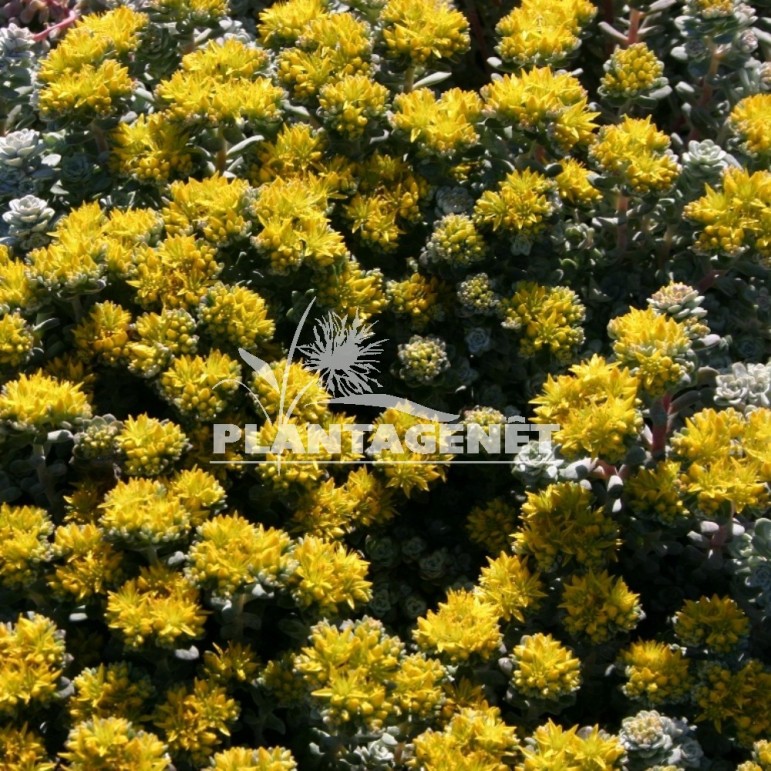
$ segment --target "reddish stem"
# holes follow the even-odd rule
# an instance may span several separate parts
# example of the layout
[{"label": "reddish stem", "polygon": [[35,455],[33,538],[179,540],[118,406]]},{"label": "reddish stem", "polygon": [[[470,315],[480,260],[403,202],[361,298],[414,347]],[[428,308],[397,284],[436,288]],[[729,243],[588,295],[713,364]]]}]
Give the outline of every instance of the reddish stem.
[{"label": "reddish stem", "polygon": [[65,19],[53,25],[50,25],[40,32],[33,35],[33,39],[35,42],[39,42],[47,38],[51,33],[69,26],[77,21],[80,17],[80,12],[74,9],[73,8]]},{"label": "reddish stem", "polygon": [[626,42],[627,46],[633,45],[638,41],[640,25],[643,17],[642,12],[638,9],[631,9],[630,18],[630,24]]}]

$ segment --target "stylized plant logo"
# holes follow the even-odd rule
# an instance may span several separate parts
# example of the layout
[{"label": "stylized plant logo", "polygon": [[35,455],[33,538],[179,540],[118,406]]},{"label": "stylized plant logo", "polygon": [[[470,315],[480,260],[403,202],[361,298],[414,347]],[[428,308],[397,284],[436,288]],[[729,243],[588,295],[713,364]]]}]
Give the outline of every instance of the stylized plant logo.
[{"label": "stylized plant logo", "polygon": [[449,422],[458,419],[458,415],[435,410],[405,398],[387,394],[373,392],[373,387],[381,385],[375,377],[377,370],[377,358],[383,351],[383,340],[372,340],[374,333],[372,326],[364,322],[356,315],[352,320],[331,312],[316,322],[313,342],[303,346],[297,346],[300,336],[315,299],[310,301],[301,317],[290,345],[280,386],[270,364],[240,347],[239,353],[243,361],[255,372],[256,376],[268,383],[279,395],[278,417],[274,422],[257,395],[243,383],[238,384],[248,390],[267,421],[276,423],[279,427],[289,421],[300,400],[313,383],[306,384],[287,407],[286,400],[291,363],[297,350],[306,357],[305,366],[320,377],[325,388],[332,396],[328,403],[333,404],[376,407],[383,409],[393,408],[414,415],[441,422]]}]

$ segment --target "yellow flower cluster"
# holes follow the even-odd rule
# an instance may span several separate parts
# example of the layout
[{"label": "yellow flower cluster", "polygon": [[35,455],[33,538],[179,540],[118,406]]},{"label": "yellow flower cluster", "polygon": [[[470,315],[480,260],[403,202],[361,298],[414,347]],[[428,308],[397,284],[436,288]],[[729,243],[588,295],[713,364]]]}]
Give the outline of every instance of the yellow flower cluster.
[{"label": "yellow flower cluster", "polygon": [[83,670],[73,681],[74,693],[68,702],[68,711],[73,722],[83,722],[95,718],[120,717],[136,724],[147,719],[147,710],[151,699],[155,694],[155,689],[149,677],[137,674],[134,668],[125,661],[112,664],[103,664]]},{"label": "yellow flower cluster", "polygon": [[290,179],[278,178],[260,188],[253,205],[254,216],[262,228],[252,239],[255,248],[269,259],[272,273],[285,274],[306,264],[316,268],[327,268],[346,256],[347,250],[342,235],[332,227],[327,215],[329,191],[323,181],[316,177]]},{"label": "yellow flower cluster", "polygon": [[465,16],[454,8],[450,0],[388,0],[381,12],[380,19],[383,24],[382,34],[389,56],[407,61],[410,65],[425,64],[440,59],[450,59],[466,52],[470,44],[468,30],[469,24]]},{"label": "yellow flower cluster", "polygon": [[249,591],[254,584],[259,583],[268,588],[275,585],[283,574],[288,572],[291,557],[288,553],[291,541],[290,537],[282,531],[253,524],[241,516],[234,514],[216,516],[198,527],[197,536],[189,551],[189,563],[185,573],[194,584],[209,591],[215,596],[228,598],[240,591]]},{"label": "yellow flower cluster", "polygon": [[336,626],[324,621],[313,627],[308,644],[295,658],[294,665],[313,701],[321,710],[324,721],[329,725],[362,723],[370,729],[379,727],[391,716],[427,716],[438,709],[444,699],[442,684],[448,676],[439,661],[416,654],[407,656],[400,638],[387,635],[381,622],[365,616],[362,620]]},{"label": "yellow flower cluster", "polygon": [[695,358],[688,329],[685,325],[658,313],[652,307],[644,310],[632,309],[629,313],[612,319],[608,326],[608,333],[614,341],[613,348],[617,361],[637,376],[641,388],[651,396],[656,397],[675,389],[694,368]]},{"label": "yellow flower cluster", "polygon": [[771,231],[766,217],[762,214],[771,204],[771,172],[764,170],[753,173],[743,168],[727,167],[719,190],[707,185],[705,194],[685,207],[684,216],[698,224],[700,229],[695,241],[695,247],[699,252],[709,255],[735,257],[751,250],[756,252],[767,261],[771,258]]},{"label": "yellow flower cluster", "polygon": [[479,598],[491,606],[500,620],[507,622],[513,621],[524,623],[527,616],[537,610],[546,594],[539,574],[531,572],[523,559],[515,555],[501,554],[496,558],[488,557],[488,565],[482,569],[475,592]]},{"label": "yellow flower cluster", "polygon": [[585,309],[577,294],[566,287],[547,287],[531,282],[521,282],[516,287],[512,297],[503,299],[499,307],[499,312],[503,318],[502,327],[518,332],[520,336],[519,349],[524,356],[535,356],[541,351],[547,351],[562,361],[569,361],[574,351],[584,342],[584,334],[581,325],[585,317]]},{"label": "yellow flower cluster", "polygon": [[563,72],[555,72],[549,67],[540,67],[512,75],[505,75],[480,90],[485,103],[484,114],[493,117],[529,137],[533,137],[550,144],[561,154],[566,154],[578,145],[586,145],[593,137],[595,126],[594,119],[599,114],[588,109],[588,95],[576,77]]},{"label": "yellow flower cluster", "polygon": [[213,752],[230,734],[230,727],[238,718],[240,709],[237,701],[228,695],[226,690],[214,681],[195,678],[191,687],[181,684],[170,689],[155,711],[153,721],[155,726],[163,732],[169,749],[183,755],[199,766],[207,761]]},{"label": "yellow flower cluster", "polygon": [[617,125],[604,126],[600,131],[595,142],[590,149],[590,155],[602,171],[615,179],[623,191],[636,195],[660,194],[670,190],[680,173],[680,167],[669,148],[671,139],[663,132],[658,130],[649,117],[644,119],[632,118],[627,116]]},{"label": "yellow flower cluster", "polygon": [[148,19],[146,15],[125,7],[120,7],[103,15],[89,15],[82,19],[69,33],[63,43],[52,50],[42,62],[38,76],[44,85],[39,95],[39,106],[42,114],[50,118],[66,115],[88,119],[113,113],[123,99],[131,93],[133,85],[128,69],[122,64],[137,47],[141,30],[147,25]]},{"label": "yellow flower cluster", "polygon": [[347,138],[355,139],[363,135],[366,129],[374,124],[385,114],[390,93],[387,88],[363,74],[352,74],[326,84],[320,89],[319,98],[322,120],[335,131]]},{"label": "yellow flower cluster", "polygon": [[143,414],[136,418],[128,417],[116,439],[117,448],[125,458],[124,469],[128,475],[139,476],[156,476],[165,472],[178,460],[187,446],[187,438],[180,428],[174,423],[168,420],[162,421]]},{"label": "yellow flower cluster", "polygon": [[550,65],[561,65],[580,45],[580,34],[596,14],[596,6],[586,0],[546,0],[525,0],[497,23],[496,32],[500,39],[495,49],[505,62],[522,67]]},{"label": "yellow flower cluster", "polygon": [[149,116],[141,115],[132,124],[122,123],[114,130],[112,137],[113,142],[111,160],[119,172],[142,182],[164,183],[173,177],[186,177],[192,172],[192,157],[189,145],[189,136],[184,128],[169,121],[163,113],[157,113]]},{"label": "yellow flower cluster", "polygon": [[215,247],[222,247],[247,235],[249,230],[248,210],[252,195],[249,183],[240,179],[226,179],[216,174],[202,181],[192,179],[173,183],[170,187],[170,201],[162,212],[167,235],[199,235]]},{"label": "yellow flower cluster", "polygon": [[238,747],[234,747],[218,752],[212,758],[208,767],[217,771],[296,771],[297,765],[290,751],[280,747],[251,749]]},{"label": "yellow flower cluster", "polygon": [[636,43],[625,48],[617,48],[605,65],[605,72],[600,85],[600,93],[611,98],[629,100],[645,95],[666,83],[662,78],[664,68],[663,64],[648,47],[645,43]]},{"label": "yellow flower cluster", "polygon": [[572,458],[588,456],[614,462],[623,458],[628,443],[638,435],[642,427],[642,418],[638,408],[637,394],[640,383],[635,376],[616,363],[609,363],[596,354],[589,360],[570,368],[571,374],[557,377],[549,376],[540,396],[531,401],[536,405],[534,422],[560,426],[553,436],[566,456]]},{"label": "yellow flower cluster", "polygon": [[65,662],[65,646],[63,636],[53,621],[42,615],[31,614],[27,616],[19,616],[15,623],[0,624],[0,715],[14,717],[21,710],[50,703],[60,688],[60,680]]},{"label": "yellow flower cluster", "polygon": [[526,635],[513,650],[514,668],[512,679],[517,692],[528,698],[556,700],[574,693],[581,685],[580,662],[568,649],[550,635],[539,633],[532,635]]},{"label": "yellow flower cluster", "polygon": [[241,125],[268,126],[276,124],[281,119],[281,101],[285,93],[268,78],[257,74],[267,63],[266,52],[235,39],[230,39],[223,42],[211,41],[202,49],[185,55],[178,70],[169,78],[158,85],[156,95],[164,107],[164,115],[186,124],[200,120],[216,126],[231,124]]},{"label": "yellow flower cluster", "polygon": [[680,702],[688,696],[692,687],[688,660],[681,649],[661,642],[643,640],[632,644],[622,652],[619,661],[627,680],[622,689],[629,698],[640,700],[651,706]]},{"label": "yellow flower cluster", "polygon": [[739,140],[741,148],[749,155],[758,160],[768,159],[771,154],[771,137],[768,130],[769,121],[771,121],[771,94],[757,94],[743,98],[732,109],[729,119],[729,124]]},{"label": "yellow flower cluster", "polygon": [[681,467],[676,461],[666,460],[651,468],[642,468],[626,481],[624,490],[627,502],[634,513],[643,516],[652,516],[663,524],[673,526],[685,521],[691,516],[683,500],[685,489],[681,476]]},{"label": "yellow flower cluster", "polygon": [[699,649],[704,648],[722,654],[732,652],[749,634],[749,620],[733,599],[714,595],[710,598],[702,597],[696,601],[688,600],[674,617],[674,628],[676,637],[686,647]]},{"label": "yellow flower cluster", "polygon": [[473,658],[489,659],[496,653],[502,641],[496,608],[476,593],[463,590],[449,590],[446,602],[440,603],[437,611],[430,611],[418,620],[413,636],[420,649],[437,655],[449,663],[460,663]]},{"label": "yellow flower cluster", "polygon": [[732,408],[720,411],[711,408],[702,410],[686,420],[684,428],[672,438],[672,447],[676,455],[683,459],[682,483],[699,508],[707,514],[712,514],[726,507],[740,514],[746,509],[761,508],[767,504],[769,494],[768,485],[770,474],[768,439],[771,428],[771,410],[764,408],[758,409],[746,417]]},{"label": "yellow flower cluster", "polygon": [[50,547],[47,538],[54,532],[53,524],[44,509],[30,506],[11,506],[3,502],[0,506],[0,583],[8,587],[20,587],[36,579],[40,566],[50,557]]},{"label": "yellow flower cluster", "polygon": [[18,367],[26,363],[30,356],[35,342],[35,336],[27,323],[19,313],[10,313],[0,318],[0,366],[13,367]]},{"label": "yellow flower cluster", "polygon": [[429,88],[422,88],[398,95],[394,100],[393,126],[409,138],[410,142],[416,145],[420,154],[448,158],[477,144],[478,136],[474,126],[482,114],[482,100],[476,93],[455,88],[444,92],[438,99]]},{"label": "yellow flower cluster", "polygon": [[474,220],[477,225],[510,234],[531,237],[543,231],[549,219],[556,209],[553,193],[555,185],[552,181],[538,171],[527,170],[510,172],[499,185],[497,190],[486,190],[476,202],[474,210]]},{"label": "yellow flower cluster", "polygon": [[699,669],[697,683],[693,691],[693,699],[698,711],[696,722],[708,722],[717,734],[735,732],[740,745],[751,747],[756,740],[761,739],[771,731],[771,719],[769,715],[769,689],[771,685],[771,674],[759,660],[749,658],[737,671],[716,661],[703,662]]},{"label": "yellow flower cluster", "polygon": [[105,618],[109,627],[118,631],[127,647],[136,649],[145,646],[154,646],[175,648],[203,636],[203,627],[207,614],[200,604],[198,591],[179,571],[160,565],[141,568],[138,576],[127,581],[117,590],[109,592],[105,614]]},{"label": "yellow flower cluster", "polygon": [[550,571],[574,564],[588,568],[599,568],[616,559],[616,550],[620,544],[618,524],[598,507],[592,507],[592,492],[573,481],[550,485],[540,492],[528,492],[526,502],[522,505],[522,526],[512,535],[514,548],[517,553],[532,555],[539,567],[544,570]]},{"label": "yellow flower cluster", "polygon": [[639,601],[639,595],[630,591],[622,578],[612,576],[604,569],[601,573],[592,571],[582,575],[574,575],[564,584],[563,599],[559,607],[565,610],[564,626],[570,634],[576,637],[585,636],[596,645],[605,642],[618,634],[631,631],[644,616]]},{"label": "yellow flower cluster", "polygon": [[626,750],[618,738],[603,731],[597,726],[579,731],[578,725],[565,729],[550,720],[545,724],[539,727],[527,741],[527,746],[523,748],[524,762],[516,767],[517,771],[538,771],[542,769],[573,768],[591,768],[600,771],[611,771],[622,768]]},{"label": "yellow flower cluster", "polygon": [[368,75],[371,69],[372,41],[368,24],[347,12],[331,14],[322,13],[312,18],[303,27],[293,47],[287,47],[280,51],[277,62],[278,79],[294,98],[301,102],[309,101],[318,97],[323,87],[351,75]]},{"label": "yellow flower cluster", "polygon": [[410,767],[434,771],[451,768],[458,769],[483,769],[487,771],[505,771],[510,768],[520,748],[515,728],[505,723],[498,708],[484,703],[475,706],[470,706],[457,710],[443,731],[427,730],[414,740],[415,757]]}]

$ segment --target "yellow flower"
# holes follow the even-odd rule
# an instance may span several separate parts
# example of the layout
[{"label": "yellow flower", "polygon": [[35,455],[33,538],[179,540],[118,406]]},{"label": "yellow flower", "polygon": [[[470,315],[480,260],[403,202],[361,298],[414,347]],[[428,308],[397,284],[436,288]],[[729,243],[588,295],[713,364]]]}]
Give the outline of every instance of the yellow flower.
[{"label": "yellow flower", "polygon": [[516,331],[521,335],[519,346],[521,354],[530,357],[537,355],[540,350],[548,351],[562,361],[569,360],[577,347],[584,342],[584,334],[581,325],[585,317],[585,309],[576,293],[566,287],[547,287],[528,281],[517,283],[514,295],[502,301],[498,311],[503,317],[502,327]]},{"label": "yellow flower", "polygon": [[304,263],[317,268],[329,267],[348,253],[342,235],[332,228],[327,215],[328,193],[322,181],[314,177],[302,179],[276,179],[260,188],[253,206],[254,215],[262,228],[252,239],[253,246],[270,260],[272,273],[285,274],[300,267]]},{"label": "yellow flower", "polygon": [[76,723],[95,718],[119,717],[136,723],[143,722],[148,716],[146,711],[150,701],[155,695],[155,690],[149,676],[142,674],[137,674],[130,664],[123,662],[118,662],[86,669],[73,679],[74,694],[69,698],[67,705],[70,718]]},{"label": "yellow flower", "polygon": [[322,379],[316,373],[306,369],[301,363],[293,362],[288,365],[285,358],[270,365],[278,390],[266,379],[257,373],[253,373],[250,384],[259,414],[272,421],[293,418],[298,421],[310,423],[322,423],[326,415],[328,402],[331,397],[324,387]]},{"label": "yellow flower", "polygon": [[0,759],[7,769],[17,769],[21,771],[55,771],[56,765],[48,760],[45,744],[40,736],[29,729],[26,723],[18,727],[12,725],[0,727]]},{"label": "yellow flower", "polygon": [[20,367],[30,358],[35,342],[35,336],[32,330],[22,316],[18,313],[11,313],[0,317],[0,366]]},{"label": "yellow flower", "polygon": [[27,266],[23,261],[13,259],[6,246],[0,244],[0,313],[6,314],[15,309],[26,309],[34,304],[37,292],[37,288],[27,279]]},{"label": "yellow flower", "polygon": [[522,523],[520,529],[512,536],[515,552],[522,554],[531,554],[542,569],[553,570],[576,563],[582,567],[599,568],[616,559],[616,551],[620,545],[618,524],[599,507],[592,508],[593,497],[590,491],[575,482],[565,482],[551,485],[539,492],[528,492],[526,501],[522,506]]},{"label": "yellow flower", "polygon": [[187,438],[178,425],[168,420],[160,420],[142,414],[135,418],[130,416],[124,423],[123,427],[116,439],[117,447],[124,457],[123,470],[130,476],[157,476],[166,471],[178,460],[188,445]]},{"label": "yellow flower", "polygon": [[[433,482],[445,479],[452,456],[438,450],[439,443],[437,439],[439,427],[437,422],[417,417],[393,408],[388,408],[373,423],[375,433],[372,438],[373,459],[387,480],[386,487],[391,488],[399,488],[407,498],[416,490],[427,491]],[[416,425],[421,426],[431,426],[428,442],[433,437],[436,444],[434,451],[415,452],[407,446],[406,437],[408,431]]]},{"label": "yellow flower", "polygon": [[213,419],[226,407],[228,398],[237,389],[241,372],[239,364],[233,359],[215,349],[208,357],[182,355],[174,359],[171,365],[160,377],[160,386],[163,397],[177,408],[185,417],[199,421],[205,421]]},{"label": "yellow flower", "polygon": [[127,647],[134,648],[154,644],[160,647],[175,648],[202,637],[206,613],[201,607],[198,600],[198,590],[180,573],[161,564],[154,566],[141,568],[138,577],[128,580],[118,590],[109,592],[105,616],[107,625],[120,633]]},{"label": "yellow flower", "polygon": [[64,635],[57,628],[53,621],[42,615],[31,614],[27,616],[19,616],[15,624],[10,623],[0,624],[0,715],[14,716],[17,710],[28,710],[51,703],[60,687],[60,678],[64,666],[65,652]]},{"label": "yellow flower", "polygon": [[449,679],[444,666],[438,660],[419,654],[410,654],[401,660],[399,668],[393,675],[394,689],[392,695],[393,702],[399,711],[420,718],[426,718],[436,713],[441,707],[445,699],[442,684]]},{"label": "yellow flower", "polygon": [[211,758],[209,768],[219,771],[296,771],[297,765],[290,751],[281,747],[273,747],[269,748],[261,747],[255,749],[234,747],[229,749],[218,752]]},{"label": "yellow flower", "polygon": [[343,605],[353,608],[370,600],[372,584],[366,577],[369,564],[355,552],[349,551],[341,544],[328,542],[314,536],[304,536],[289,554],[296,566],[288,581],[291,592],[296,602],[302,607],[312,606],[321,614],[338,614]]},{"label": "yellow flower", "polygon": [[87,523],[83,524],[72,523],[59,526],[56,530],[52,551],[54,566],[54,574],[48,578],[48,585],[59,595],[82,602],[91,598],[95,595],[104,595],[124,578],[122,553],[105,540],[103,531],[94,524]]},{"label": "yellow flower", "polygon": [[514,235],[535,236],[544,229],[546,222],[556,209],[551,195],[554,189],[554,183],[539,172],[526,169],[509,173],[496,191],[490,190],[485,191],[475,204],[474,219],[476,224],[489,227],[494,231],[502,230]]},{"label": "yellow flower", "polygon": [[501,553],[496,559],[488,557],[488,565],[482,569],[478,584],[474,591],[480,599],[489,604],[501,620],[508,622],[513,620],[524,624],[527,615],[539,607],[541,599],[546,596],[538,573],[532,573],[520,557]]},{"label": "yellow flower", "polygon": [[408,765],[428,771],[443,771],[448,768],[469,771],[506,771],[512,767],[512,761],[520,748],[517,738],[516,728],[505,723],[498,708],[486,704],[476,707],[465,707],[456,712],[442,732],[430,728],[414,739],[415,759]]},{"label": "yellow flower", "polygon": [[744,151],[756,159],[767,159],[771,153],[771,134],[768,127],[771,120],[771,94],[755,94],[741,99],[732,109],[729,119],[729,124],[733,132],[738,138]]},{"label": "yellow flower", "polygon": [[631,631],[644,616],[639,601],[639,595],[630,591],[622,578],[611,576],[606,570],[599,573],[591,571],[583,575],[573,575],[564,585],[562,602],[559,607],[566,611],[564,622],[565,627],[572,636],[587,636],[592,643],[599,644],[607,641],[617,634]]},{"label": "yellow flower", "polygon": [[170,121],[164,113],[156,113],[148,116],[140,115],[131,123],[122,123],[113,131],[112,164],[121,173],[143,182],[166,183],[172,176],[185,177],[192,172],[192,156],[188,145],[189,135],[184,129]]},{"label": "yellow flower", "polygon": [[741,451],[741,440],[744,430],[744,418],[736,409],[728,408],[720,411],[709,408],[701,410],[691,417],[685,419],[685,427],[672,438],[672,448],[676,454],[690,461],[703,465],[732,456],[738,456]]},{"label": "yellow flower", "polygon": [[199,767],[207,761],[224,739],[230,736],[230,728],[239,716],[240,709],[238,703],[227,695],[227,690],[212,681],[195,678],[191,687],[181,684],[170,689],[166,694],[165,700],[157,706],[153,724],[163,732],[170,750],[174,753],[187,757]]},{"label": "yellow flower", "polygon": [[578,690],[581,683],[581,671],[580,662],[571,651],[550,635],[538,633],[524,636],[513,650],[514,668],[512,679],[517,692],[527,698],[557,700]]},{"label": "yellow flower", "polygon": [[619,125],[603,126],[590,150],[590,155],[604,172],[617,182],[624,190],[636,195],[660,194],[670,189],[680,173],[680,166],[669,149],[670,139],[665,133],[658,130],[649,117],[639,119],[626,116]]},{"label": "yellow flower", "polygon": [[122,100],[126,99],[132,92],[133,83],[127,69],[114,60],[108,59],[97,65],[85,64],[75,72],[65,72],[42,89],[39,96],[39,109],[42,117],[52,119],[63,115],[85,119],[108,116],[118,109]]},{"label": "yellow flower", "polygon": [[665,85],[667,81],[663,77],[664,65],[648,47],[645,43],[636,43],[624,48],[617,48],[604,66],[605,72],[600,84],[599,94],[614,99],[633,100]]},{"label": "yellow flower", "polygon": [[421,88],[410,92],[397,95],[393,102],[395,110],[391,120],[394,127],[408,137],[410,142],[416,144],[422,154],[448,157],[467,150],[479,142],[475,125],[481,116],[483,102],[476,93],[456,88],[445,91],[438,99],[431,89]]},{"label": "yellow flower", "polygon": [[44,509],[30,506],[12,506],[3,502],[0,506],[0,582],[7,587],[19,588],[34,581],[41,567],[50,558],[50,545],[47,538],[54,532],[53,525]]},{"label": "yellow flower", "polygon": [[215,174],[202,181],[192,179],[173,183],[170,189],[170,201],[162,212],[168,235],[200,235],[209,243],[217,247],[223,247],[235,240],[246,237],[249,233],[248,208],[251,202],[251,188],[244,179],[227,179]]},{"label": "yellow flower", "polygon": [[228,14],[229,6],[227,0],[151,0],[151,5],[163,14],[179,21],[210,25]]},{"label": "yellow flower", "polygon": [[190,513],[169,491],[167,486],[160,481],[139,478],[121,480],[105,497],[100,507],[103,512],[99,522],[109,539],[141,548],[154,547],[164,543],[176,541],[188,534],[191,528]]},{"label": "yellow flower", "polygon": [[495,608],[473,592],[462,590],[449,590],[445,603],[439,603],[438,611],[431,611],[417,620],[417,627],[413,632],[413,637],[419,648],[437,655],[441,658],[456,664],[475,657],[487,660],[497,652],[502,640],[498,624],[498,615]]},{"label": "yellow flower", "polygon": [[252,524],[239,515],[218,515],[199,526],[195,540],[189,551],[186,573],[191,582],[218,597],[231,597],[238,592],[248,592],[257,582],[269,591],[288,570],[288,552],[291,541],[289,535],[280,530]]},{"label": "yellow flower", "polygon": [[92,413],[88,398],[82,391],[80,386],[68,381],[60,381],[42,374],[37,373],[30,375],[21,374],[17,379],[7,382],[0,393],[0,421],[5,421],[18,430],[42,432],[64,427],[77,425],[91,417]]},{"label": "yellow flower", "polygon": [[210,287],[214,285],[223,265],[216,261],[216,250],[206,243],[188,235],[178,235],[167,238],[154,248],[146,246],[138,251],[135,262],[134,277],[127,283],[136,289],[136,301],[145,308],[160,306],[190,308],[197,306]]},{"label": "yellow flower", "polygon": [[638,382],[636,377],[617,364],[609,364],[601,357],[595,355],[589,361],[571,367],[570,374],[554,378],[549,374],[542,395],[531,401],[536,405],[534,423],[559,425],[553,439],[560,445],[561,452],[571,459],[585,455],[595,458],[600,457],[614,463],[624,457],[627,443],[637,436],[642,427],[642,418],[638,409],[637,389]]},{"label": "yellow flower", "polygon": [[592,179],[595,175],[579,161],[573,158],[565,158],[560,161],[561,171],[555,178],[559,195],[564,203],[574,206],[589,206],[597,202],[602,198],[602,193],[592,185]]},{"label": "yellow flower", "polygon": [[126,348],[129,338],[129,329],[132,318],[131,313],[116,303],[109,301],[94,304],[88,314],[75,328],[73,333],[75,345],[84,358],[96,353],[107,365],[116,365],[122,362],[126,352]]},{"label": "yellow flower", "polygon": [[148,23],[148,16],[124,6],[101,14],[93,13],[81,17],[75,25],[69,29],[65,38],[42,59],[37,77],[44,83],[54,82],[64,74],[78,71],[86,65],[97,65],[108,57],[124,57],[135,50],[139,42],[139,33]]},{"label": "yellow flower", "polygon": [[525,71],[519,75],[506,75],[481,89],[481,94],[485,103],[484,114],[491,116],[525,134],[553,144],[562,153],[568,153],[575,145],[588,143],[596,126],[594,119],[599,114],[588,110],[588,96],[578,79],[564,72],[554,73],[549,66]]},{"label": "yellow flower", "polygon": [[53,241],[49,246],[29,252],[26,259],[28,264],[27,275],[32,282],[48,292],[67,298],[88,291],[100,288],[104,270],[103,259],[106,246],[104,236],[107,219],[97,203],[88,203],[70,211],[65,217],[58,221],[53,233]]},{"label": "yellow flower", "polygon": [[660,642],[643,640],[633,643],[621,653],[619,660],[627,680],[622,690],[630,699],[643,700],[647,705],[656,706],[662,704],[680,702],[688,696],[692,687],[689,671],[689,662],[681,649]]},{"label": "yellow flower", "polygon": [[469,32],[469,23],[463,14],[453,8],[450,0],[388,0],[380,15],[380,20],[383,25],[382,32],[388,55],[397,58],[403,58],[414,64],[425,64],[433,60],[452,58],[464,53],[468,50],[470,43]]},{"label": "yellow flower", "polygon": [[682,499],[685,489],[680,477],[681,473],[680,465],[671,459],[658,463],[654,468],[641,468],[625,482],[624,491],[628,505],[635,514],[645,517],[652,516],[663,524],[671,526],[680,524],[686,521],[690,514]]},{"label": "yellow flower", "polygon": [[95,718],[77,723],[71,730],[65,744],[66,751],[60,754],[65,761],[64,768],[70,771],[130,771],[140,768],[147,771],[165,771],[169,766],[170,760],[165,746],[155,734],[136,729],[128,720],[120,717],[108,716]]},{"label": "yellow flower", "polygon": [[212,77],[221,82],[226,82],[239,79],[249,79],[265,68],[269,60],[268,53],[259,47],[248,45],[237,38],[230,38],[220,41],[210,40],[206,45],[199,49],[187,54],[182,58],[181,69],[187,72],[201,74]]},{"label": "yellow flower", "polygon": [[752,173],[746,169],[729,166],[724,173],[720,190],[707,185],[705,195],[685,206],[684,216],[698,224],[700,228],[694,247],[703,254],[735,257],[749,250],[757,251],[765,260],[771,259],[771,233],[765,213],[771,205],[771,172],[765,170]]},{"label": "yellow flower", "polygon": [[597,726],[579,731],[578,725],[565,729],[549,720],[546,724],[539,727],[528,741],[527,746],[523,748],[524,762],[516,767],[517,771],[539,771],[543,769],[594,769],[598,771],[611,771],[622,768],[622,763],[626,755],[624,747],[618,738],[608,734]]},{"label": "yellow flower", "polygon": [[294,44],[311,20],[325,16],[328,3],[324,0],[287,0],[289,1],[275,3],[268,8],[260,12],[258,30],[260,39],[264,44],[277,48],[287,44]]},{"label": "yellow flower", "polygon": [[730,653],[749,635],[750,621],[733,599],[714,595],[710,598],[701,596],[698,601],[688,600],[674,616],[674,627],[675,635],[682,644],[691,648],[706,648],[719,654]]},{"label": "yellow flower", "polygon": [[496,26],[496,33],[500,38],[496,50],[504,61],[521,67],[562,64],[580,45],[580,34],[596,13],[596,6],[586,0],[524,0],[521,4],[501,19]]},{"label": "yellow flower", "polygon": [[379,269],[365,269],[352,257],[338,264],[332,269],[320,274],[316,280],[317,299],[321,305],[343,317],[353,318],[358,314],[359,319],[366,321],[384,310],[387,304],[382,273]]},{"label": "yellow flower", "polygon": [[321,88],[319,94],[320,113],[324,123],[345,137],[353,139],[362,136],[365,130],[385,114],[389,95],[388,89],[364,74],[353,74],[329,82]]},{"label": "yellow flower", "polygon": [[196,353],[198,338],[195,334],[196,326],[195,320],[187,311],[177,308],[173,309],[165,308],[159,313],[145,313],[138,317],[132,327],[139,339],[128,343],[126,347],[126,355],[130,372],[146,378],[153,377],[167,366],[172,356]]},{"label": "yellow flower", "polygon": [[259,660],[251,646],[235,642],[229,642],[223,648],[214,643],[214,650],[205,652],[203,658],[203,668],[206,676],[223,684],[251,683],[256,680],[261,667]]},{"label": "yellow flower", "polygon": [[608,325],[608,332],[613,341],[613,351],[618,361],[637,376],[641,386],[650,395],[656,397],[675,389],[695,367],[695,358],[688,329],[685,325],[658,313],[652,307],[644,310],[632,309],[627,314],[612,319]]}]

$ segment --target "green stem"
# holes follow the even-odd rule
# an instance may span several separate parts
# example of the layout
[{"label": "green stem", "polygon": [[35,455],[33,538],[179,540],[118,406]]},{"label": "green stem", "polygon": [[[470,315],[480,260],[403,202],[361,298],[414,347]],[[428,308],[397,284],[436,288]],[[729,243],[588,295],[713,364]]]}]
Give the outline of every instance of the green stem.
[{"label": "green stem", "polygon": [[215,166],[218,173],[222,175],[225,171],[227,162],[228,143],[225,137],[223,128],[220,126],[217,133],[219,145],[216,157]]},{"label": "green stem", "polygon": [[616,210],[618,219],[617,230],[617,251],[620,257],[626,250],[628,239],[626,215],[628,210],[629,198],[619,191],[617,198]]},{"label": "green stem", "polygon": [[412,91],[414,83],[416,71],[416,68],[414,64],[411,64],[405,72],[404,77],[403,87],[402,89],[403,93],[409,93]]}]

